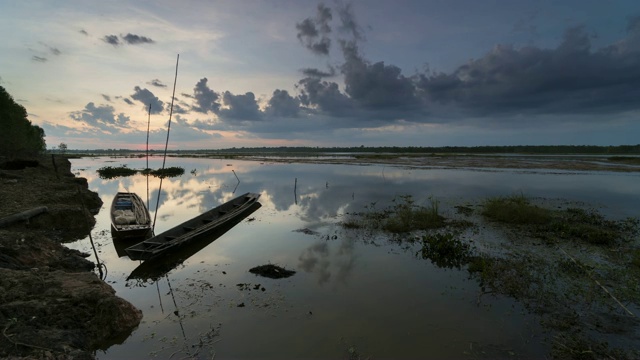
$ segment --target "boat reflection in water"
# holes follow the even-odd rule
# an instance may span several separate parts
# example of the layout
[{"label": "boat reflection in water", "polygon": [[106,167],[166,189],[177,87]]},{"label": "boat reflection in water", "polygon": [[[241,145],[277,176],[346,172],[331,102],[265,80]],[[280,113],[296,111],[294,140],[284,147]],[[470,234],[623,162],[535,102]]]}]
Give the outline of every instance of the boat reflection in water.
[{"label": "boat reflection in water", "polygon": [[[161,278],[192,256],[200,251],[219,238],[262,206],[259,202],[254,202],[239,214],[208,232],[203,236],[198,237],[197,241],[191,241],[187,244],[176,248],[169,251],[165,251],[160,254],[142,262],[139,266],[132,271],[126,280],[136,280],[139,282],[154,282]],[[121,248],[119,251],[116,245],[116,250],[120,257],[120,252],[125,250]]]}]

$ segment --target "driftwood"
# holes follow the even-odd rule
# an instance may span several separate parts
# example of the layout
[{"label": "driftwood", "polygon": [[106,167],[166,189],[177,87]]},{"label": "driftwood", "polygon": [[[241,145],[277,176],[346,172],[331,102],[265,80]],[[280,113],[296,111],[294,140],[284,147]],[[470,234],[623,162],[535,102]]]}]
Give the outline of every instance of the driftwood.
[{"label": "driftwood", "polygon": [[40,214],[48,211],[48,209],[45,205],[40,207],[38,207],[18,213],[5,217],[0,219],[0,228],[7,226],[22,220],[28,220],[33,217]]}]

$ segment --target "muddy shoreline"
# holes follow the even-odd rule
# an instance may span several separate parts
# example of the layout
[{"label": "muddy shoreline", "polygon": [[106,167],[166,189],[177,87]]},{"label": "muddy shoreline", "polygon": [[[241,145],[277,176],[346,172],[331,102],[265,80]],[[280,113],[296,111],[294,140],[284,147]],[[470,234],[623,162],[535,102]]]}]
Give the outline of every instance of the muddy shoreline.
[{"label": "muddy shoreline", "polygon": [[71,172],[71,164],[67,158],[50,156],[15,162],[0,162],[0,220],[36,208],[46,209],[42,213],[0,226],[0,326],[2,330],[0,337],[0,358],[59,359],[93,359],[96,351],[124,341],[142,320],[142,313],[129,303],[115,295],[115,291],[99,277],[89,255],[67,248],[62,244],[86,237],[95,223],[94,216],[103,204],[98,194],[89,190],[85,179],[75,177]]}]

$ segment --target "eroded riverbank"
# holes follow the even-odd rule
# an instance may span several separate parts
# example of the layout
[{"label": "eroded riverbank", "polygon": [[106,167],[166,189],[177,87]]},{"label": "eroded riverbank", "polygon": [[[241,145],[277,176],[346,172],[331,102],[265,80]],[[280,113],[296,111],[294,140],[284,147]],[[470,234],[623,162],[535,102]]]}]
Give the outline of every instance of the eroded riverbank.
[{"label": "eroded riverbank", "polygon": [[87,236],[95,222],[94,215],[103,203],[97,194],[88,189],[86,179],[74,177],[70,170],[71,164],[65,157],[45,157],[27,162],[16,162],[5,166],[0,172],[0,219],[37,207],[46,207],[46,211],[31,218],[11,223],[0,229],[0,325],[2,332],[0,339],[0,358],[70,359],[93,359],[96,350],[123,341],[139,323],[142,317],[141,312],[124,300],[116,296],[114,290],[96,275],[95,264],[87,259],[90,255],[69,249],[63,243]]}]

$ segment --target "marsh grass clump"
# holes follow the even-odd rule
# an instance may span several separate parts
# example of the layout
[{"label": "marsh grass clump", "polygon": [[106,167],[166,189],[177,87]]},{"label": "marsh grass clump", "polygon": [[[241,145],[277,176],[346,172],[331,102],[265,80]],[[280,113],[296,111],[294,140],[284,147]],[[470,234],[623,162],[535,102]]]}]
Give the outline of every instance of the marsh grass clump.
[{"label": "marsh grass clump", "polygon": [[403,233],[418,230],[423,230],[436,229],[445,226],[445,218],[439,214],[439,204],[438,200],[430,198],[431,203],[429,207],[419,206],[415,205],[411,195],[406,195],[392,200],[396,203],[388,212],[388,216],[383,223],[382,228],[387,231],[394,233]]},{"label": "marsh grass clump", "polygon": [[184,174],[184,168],[180,167],[167,167],[169,168],[159,169],[155,169],[157,170],[147,168],[147,169],[142,170],[141,173],[145,175],[151,175],[157,177],[163,178],[170,177],[175,177],[180,176]]},{"label": "marsh grass clump", "polygon": [[618,221],[608,220],[596,211],[589,211],[578,208],[569,208],[565,210],[552,210],[532,205],[524,195],[516,195],[507,197],[497,197],[486,200],[482,214],[489,219],[517,226],[523,226],[534,237],[543,239],[552,245],[562,240],[569,240],[578,241],[600,246],[612,246],[638,232],[639,220],[632,218]]},{"label": "marsh grass clump", "polygon": [[553,279],[548,272],[551,268],[540,265],[542,260],[528,256],[522,256],[506,258],[491,257],[485,254],[469,257],[467,270],[473,277],[477,275],[482,293],[495,293],[504,294],[523,301],[527,305],[534,308],[538,305],[551,302],[552,294],[547,290],[553,283]]},{"label": "marsh grass clump", "polygon": [[638,219],[629,218],[624,220],[619,221],[607,220],[600,214],[594,211],[589,211],[577,208],[569,208],[564,211],[556,212],[553,221],[549,224],[547,229],[554,236],[561,239],[577,239],[581,241],[595,245],[612,246],[627,235],[632,235],[638,232]]},{"label": "marsh grass clump", "polygon": [[100,178],[105,179],[111,179],[119,177],[124,177],[131,176],[137,173],[138,171],[134,169],[130,169],[125,165],[123,166],[115,167],[109,166],[103,167],[97,170]]},{"label": "marsh grass clump", "polygon": [[248,272],[261,276],[276,279],[286,278],[294,275],[296,272],[292,270],[289,270],[280,266],[271,264],[265,264],[267,265],[262,265],[251,268]]},{"label": "marsh grass clump", "polygon": [[551,211],[531,204],[529,200],[523,195],[515,195],[507,197],[496,197],[486,200],[482,214],[486,217],[496,221],[513,224],[543,224],[548,223],[551,219]]},{"label": "marsh grass clump", "polygon": [[455,268],[460,269],[462,265],[467,263],[471,255],[471,247],[469,244],[457,239],[453,233],[436,233],[424,235],[421,239],[422,248],[415,253],[424,259],[428,259],[435,265],[442,268]]}]

